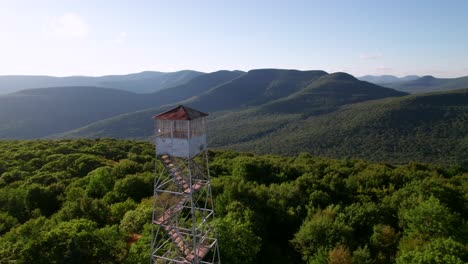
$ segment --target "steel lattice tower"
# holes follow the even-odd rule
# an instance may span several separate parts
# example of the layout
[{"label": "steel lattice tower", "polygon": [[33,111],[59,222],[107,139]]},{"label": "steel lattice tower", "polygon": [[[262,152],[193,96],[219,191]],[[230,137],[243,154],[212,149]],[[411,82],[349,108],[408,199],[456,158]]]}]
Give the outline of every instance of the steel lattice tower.
[{"label": "steel lattice tower", "polygon": [[160,163],[156,167],[156,175],[154,185],[154,197],[152,221],[151,263],[220,263],[218,240],[213,226],[215,218],[213,207],[207,152],[205,118],[207,114],[198,111],[184,106],[179,106],[154,117],[156,124],[156,156]]}]

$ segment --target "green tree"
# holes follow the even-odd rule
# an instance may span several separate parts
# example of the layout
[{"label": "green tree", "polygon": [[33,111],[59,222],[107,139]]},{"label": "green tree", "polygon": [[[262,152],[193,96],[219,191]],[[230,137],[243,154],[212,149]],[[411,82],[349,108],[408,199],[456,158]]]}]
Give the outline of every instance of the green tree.
[{"label": "green tree", "polygon": [[123,240],[124,236],[120,234],[116,227],[106,227],[98,229],[96,223],[86,219],[76,219],[66,222],[62,222],[47,232],[42,232],[39,237],[35,238],[25,246],[22,260],[26,262],[43,263],[114,263],[123,259],[126,251],[126,246]]},{"label": "green tree", "polygon": [[26,201],[26,205],[28,209],[32,211],[36,208],[40,209],[41,213],[47,216],[51,215],[59,209],[61,205],[59,199],[58,201],[58,197],[63,191],[63,185],[54,184],[47,187],[41,186],[43,185],[34,184],[27,187]]},{"label": "green tree", "polygon": [[331,264],[350,264],[352,263],[352,259],[351,254],[349,251],[349,249],[341,245],[336,246],[336,247],[329,251],[328,256],[328,263]]},{"label": "green tree", "polygon": [[142,231],[145,224],[151,222],[152,212],[152,199],[147,199],[142,202],[135,210],[127,211],[123,217],[120,224],[120,229],[128,234],[141,234]]},{"label": "green tree", "polygon": [[73,172],[80,176],[84,176],[86,175],[93,170],[102,166],[103,165],[103,161],[102,159],[92,155],[81,155],[79,158],[74,161],[72,168],[73,168]]},{"label": "green tree", "polygon": [[110,209],[111,211],[111,221],[114,223],[120,223],[124,216],[128,211],[134,210],[137,206],[137,204],[130,198],[125,201],[112,204]]},{"label": "green tree", "polygon": [[393,227],[388,225],[378,224],[373,226],[373,233],[370,238],[370,243],[372,248],[375,252],[376,258],[379,263],[385,263],[392,262],[394,259],[398,241],[398,235]]},{"label": "green tree", "polygon": [[118,164],[115,166],[113,168],[112,174],[117,178],[122,178],[126,176],[126,175],[135,174],[142,171],[141,165],[136,162],[126,159],[122,160],[120,160]]},{"label": "green tree", "polygon": [[465,246],[451,238],[437,238],[432,240],[413,250],[407,251],[403,251],[400,256],[396,260],[396,264],[460,264],[467,263],[468,259],[468,254]]},{"label": "green tree", "polygon": [[437,198],[431,196],[428,200],[420,202],[418,205],[410,209],[403,209],[399,212],[400,224],[404,229],[405,233],[420,233],[432,236],[445,236],[456,235],[455,228],[458,221],[458,217],[452,213],[448,208],[441,204]]},{"label": "green tree", "polygon": [[362,247],[358,247],[352,254],[352,263],[355,264],[372,264],[373,262],[373,260],[369,249],[366,244],[366,246]]},{"label": "green tree", "polygon": [[252,225],[253,212],[238,202],[233,202],[228,207],[229,213],[224,217],[218,219],[216,227],[217,227],[220,244],[220,249],[222,260],[227,263],[239,264],[244,263],[248,264],[251,263],[256,263],[256,257],[261,247],[261,240],[253,231],[253,223]]},{"label": "green tree", "polygon": [[7,213],[0,212],[0,236],[8,231],[13,227],[17,225],[18,223],[17,219]]},{"label": "green tree", "polygon": [[0,177],[5,171],[6,173],[7,169],[5,162],[4,162],[0,160]]},{"label": "green tree", "polygon": [[129,175],[122,179],[117,181],[114,186],[114,191],[119,194],[123,201],[127,199],[127,198],[131,198],[135,201],[141,201],[143,198],[151,196],[153,193],[152,178],[152,174],[144,174],[140,175]]},{"label": "green tree", "polygon": [[108,167],[101,167],[89,173],[87,177],[90,177],[88,185],[86,189],[87,194],[91,197],[96,198],[100,198],[102,197],[113,188],[114,182],[113,176],[111,174],[111,169]]},{"label": "green tree", "polygon": [[346,243],[352,236],[353,229],[336,218],[339,208],[335,207],[329,207],[323,210],[320,210],[315,213],[306,220],[295,235],[293,240],[291,241],[298,251],[302,253],[305,261],[310,258],[316,253],[319,248],[331,249],[338,245]]}]

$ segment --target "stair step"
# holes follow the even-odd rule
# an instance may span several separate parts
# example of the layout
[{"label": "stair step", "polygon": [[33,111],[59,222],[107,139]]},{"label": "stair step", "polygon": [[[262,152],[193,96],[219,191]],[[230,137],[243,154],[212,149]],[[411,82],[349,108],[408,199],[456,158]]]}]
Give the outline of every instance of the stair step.
[{"label": "stair step", "polygon": [[[209,252],[210,248],[206,246],[202,246],[202,245],[196,248],[198,249],[194,250],[196,251],[196,255],[198,256],[199,260],[204,258],[208,252]],[[190,263],[194,258],[195,260],[195,254],[192,253],[194,252],[190,252],[190,254],[186,254],[186,261],[187,259]]]},{"label": "stair step", "polygon": [[198,183],[196,184],[194,184],[193,187],[194,190],[198,190],[202,188],[204,184]]},{"label": "stair step", "polygon": [[183,246],[183,241],[181,241],[178,243],[177,244],[179,248]]}]

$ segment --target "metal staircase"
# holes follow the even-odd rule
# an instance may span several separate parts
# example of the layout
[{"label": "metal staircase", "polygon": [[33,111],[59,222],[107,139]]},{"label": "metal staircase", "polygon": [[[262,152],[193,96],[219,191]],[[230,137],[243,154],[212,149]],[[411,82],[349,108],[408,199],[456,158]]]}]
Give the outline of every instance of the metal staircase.
[{"label": "metal staircase", "polygon": [[[202,261],[210,251],[213,246],[212,240],[208,239],[207,234],[203,236],[203,229],[198,236],[196,232],[191,232],[184,227],[180,228],[180,221],[188,218],[182,211],[194,208],[200,217],[199,226],[205,224],[211,229],[207,220],[212,214],[212,210],[201,208],[192,203],[198,202],[193,200],[194,195],[206,186],[207,180],[203,179],[193,179],[183,171],[188,169],[175,161],[178,159],[167,155],[161,155],[159,159],[168,173],[169,177],[165,179],[166,183],[172,181],[177,187],[174,193],[179,193],[173,197],[178,197],[172,206],[167,206],[163,213],[158,217],[154,219],[153,223],[159,226],[165,233],[170,242],[176,247],[183,259],[169,261],[169,260],[159,262],[164,263],[213,263]],[[193,243],[194,237],[199,238],[197,243]]]}]

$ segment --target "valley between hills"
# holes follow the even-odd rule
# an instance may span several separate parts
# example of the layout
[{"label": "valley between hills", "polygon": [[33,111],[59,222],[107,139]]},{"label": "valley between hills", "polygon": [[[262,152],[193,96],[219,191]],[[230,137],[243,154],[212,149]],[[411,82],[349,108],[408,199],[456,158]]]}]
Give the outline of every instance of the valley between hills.
[{"label": "valley between hills", "polygon": [[[0,138],[8,139],[61,138],[110,138],[150,140],[153,132],[153,123],[151,117],[171,107],[182,104],[210,113],[208,121],[210,147],[266,154],[296,155],[303,152],[333,158],[358,158],[395,163],[414,161],[467,165],[468,149],[468,88],[468,82],[464,78],[444,79],[424,77],[402,80],[383,86],[360,80],[346,73],[327,73],[323,71],[306,71],[271,69],[260,69],[247,72],[235,71],[220,71],[206,74],[187,71],[166,76],[166,82],[177,83],[174,87],[159,88],[156,82],[152,93],[138,93],[120,89],[89,86],[67,86],[23,90],[0,96]],[[123,81],[118,87],[131,83],[138,92],[156,77],[146,72],[139,76],[113,77],[114,81]],[[421,88],[426,82],[427,92],[421,94]],[[100,84],[110,84],[109,80]],[[407,92],[418,91],[414,95]]]}]

